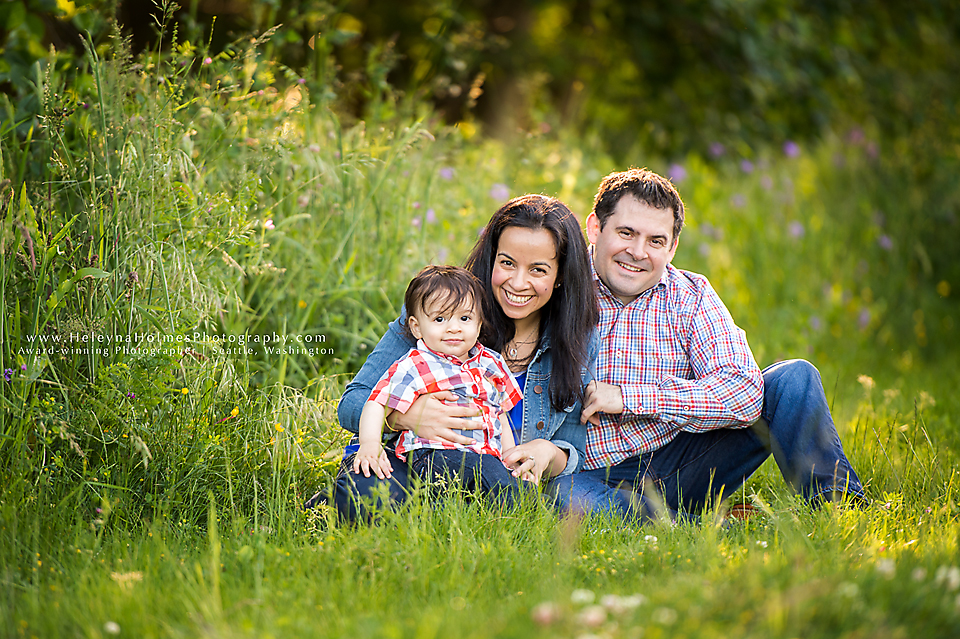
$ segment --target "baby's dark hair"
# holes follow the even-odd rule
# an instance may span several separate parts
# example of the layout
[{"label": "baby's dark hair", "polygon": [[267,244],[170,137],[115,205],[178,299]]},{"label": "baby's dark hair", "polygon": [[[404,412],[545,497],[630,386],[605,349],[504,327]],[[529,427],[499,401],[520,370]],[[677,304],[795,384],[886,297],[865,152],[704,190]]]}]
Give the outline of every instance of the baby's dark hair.
[{"label": "baby's dark hair", "polygon": [[[404,302],[408,316],[423,310],[427,303],[436,299],[443,305],[442,312],[449,312],[454,310],[466,300],[471,300],[479,314],[483,293],[481,282],[471,273],[462,267],[441,265],[430,265],[423,268],[411,281],[405,293]],[[404,327],[409,333],[409,327]]]}]

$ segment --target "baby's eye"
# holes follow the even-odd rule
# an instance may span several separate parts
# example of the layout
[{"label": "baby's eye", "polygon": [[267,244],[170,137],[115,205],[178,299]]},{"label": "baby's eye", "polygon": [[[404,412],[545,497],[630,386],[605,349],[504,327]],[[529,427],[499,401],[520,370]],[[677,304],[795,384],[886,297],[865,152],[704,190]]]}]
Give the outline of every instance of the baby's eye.
[{"label": "baby's eye", "polygon": [[472,321],[472,317],[468,315],[463,315],[465,316],[461,316],[460,320],[463,322],[467,322]]},{"label": "baby's eye", "polygon": [[433,321],[436,323],[441,323],[445,321],[445,318],[442,316],[436,316]]}]

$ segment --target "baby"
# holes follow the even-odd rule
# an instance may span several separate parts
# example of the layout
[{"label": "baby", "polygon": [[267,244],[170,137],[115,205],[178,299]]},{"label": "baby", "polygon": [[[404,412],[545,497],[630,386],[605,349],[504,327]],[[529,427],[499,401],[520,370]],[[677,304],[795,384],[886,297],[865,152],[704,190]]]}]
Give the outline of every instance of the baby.
[{"label": "baby", "polygon": [[513,501],[518,484],[516,479],[501,461],[503,453],[515,445],[506,414],[522,397],[522,392],[499,355],[477,342],[481,326],[479,304],[482,294],[480,282],[465,269],[449,266],[427,266],[413,279],[407,289],[404,300],[409,315],[407,327],[418,344],[391,367],[375,387],[362,411],[359,427],[360,446],[353,463],[353,471],[369,477],[372,470],[381,480],[390,477],[393,468],[381,443],[384,421],[394,410],[404,414],[420,395],[442,391],[451,391],[480,410],[483,429],[455,431],[473,439],[473,443],[465,445],[419,438],[411,431],[402,431],[396,445],[396,454],[402,460],[409,454],[411,468],[418,477],[427,480],[455,476],[468,488],[479,488],[483,494],[492,494],[501,501]]}]

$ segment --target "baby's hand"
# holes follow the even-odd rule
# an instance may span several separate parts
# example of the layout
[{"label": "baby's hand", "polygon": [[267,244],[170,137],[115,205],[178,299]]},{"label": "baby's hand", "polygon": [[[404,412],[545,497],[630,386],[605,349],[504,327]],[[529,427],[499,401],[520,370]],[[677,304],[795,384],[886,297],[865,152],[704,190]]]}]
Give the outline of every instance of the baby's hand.
[{"label": "baby's hand", "polygon": [[392,467],[386,452],[380,444],[361,444],[353,462],[353,471],[357,474],[363,473],[365,477],[370,477],[370,471],[373,470],[377,477],[381,479],[386,479],[392,476]]}]

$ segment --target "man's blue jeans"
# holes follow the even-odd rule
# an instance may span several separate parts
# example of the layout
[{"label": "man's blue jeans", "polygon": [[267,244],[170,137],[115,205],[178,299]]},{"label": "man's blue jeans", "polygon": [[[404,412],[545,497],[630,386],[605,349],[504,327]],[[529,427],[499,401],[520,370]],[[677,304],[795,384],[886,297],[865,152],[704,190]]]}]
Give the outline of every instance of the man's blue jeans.
[{"label": "man's blue jeans", "polygon": [[745,481],[772,453],[785,479],[795,490],[814,503],[844,495],[864,501],[862,484],[845,456],[828,406],[819,373],[813,365],[803,360],[789,360],[764,369],[764,402],[760,420],[747,429],[722,429],[700,433],[680,432],[675,439],[655,451],[629,458],[611,467],[593,470],[558,479],[555,483],[557,503],[565,512],[611,511],[625,518],[648,519],[665,516],[675,519],[678,512],[693,513],[736,492]]}]

